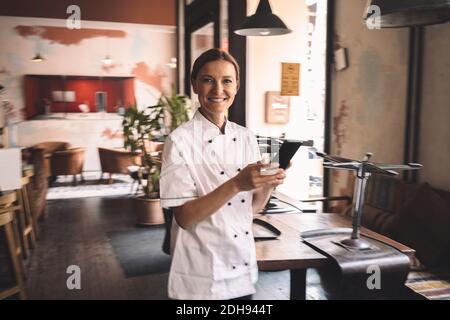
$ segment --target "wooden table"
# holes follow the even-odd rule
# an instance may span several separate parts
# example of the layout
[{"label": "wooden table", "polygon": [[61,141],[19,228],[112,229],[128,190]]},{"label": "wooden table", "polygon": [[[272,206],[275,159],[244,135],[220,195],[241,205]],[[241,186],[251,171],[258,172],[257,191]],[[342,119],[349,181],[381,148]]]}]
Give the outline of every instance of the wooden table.
[{"label": "wooden table", "polygon": [[[349,218],[338,214],[322,213],[295,213],[293,214],[283,214],[261,215],[254,216],[270,223],[280,230],[281,234],[278,239],[272,240],[256,241],[256,252],[259,270],[265,271],[290,270],[290,296],[291,300],[304,300],[306,297],[306,272],[308,268],[318,268],[326,266],[330,262],[329,258],[313,249],[301,241],[300,233],[304,231],[319,229],[341,227],[351,227],[351,222]],[[364,228],[361,228],[361,233],[369,237],[376,239],[394,247],[412,258],[416,252],[410,248],[384,236]]]}]

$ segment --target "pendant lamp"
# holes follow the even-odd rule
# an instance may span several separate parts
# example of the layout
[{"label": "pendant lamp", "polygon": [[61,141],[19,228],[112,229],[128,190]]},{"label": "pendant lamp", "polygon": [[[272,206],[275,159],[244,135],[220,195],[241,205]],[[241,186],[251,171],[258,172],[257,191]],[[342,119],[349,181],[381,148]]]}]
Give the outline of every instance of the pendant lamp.
[{"label": "pendant lamp", "polygon": [[[450,20],[450,0],[371,0],[364,16],[364,23],[369,26],[369,19],[373,18],[379,23],[381,28],[395,28],[438,24],[446,22]],[[379,13],[380,15],[379,19],[372,15]]]},{"label": "pendant lamp", "polygon": [[41,53],[37,53],[31,60],[31,61],[36,62],[40,62],[44,61],[44,58],[39,54]]},{"label": "pendant lamp", "polygon": [[106,55],[105,58],[102,59],[102,62],[104,66],[108,66],[112,65],[113,61],[111,57],[108,55]]},{"label": "pendant lamp", "polygon": [[272,13],[270,5],[269,0],[260,0],[260,1],[255,14],[246,18],[244,22],[234,32],[239,35],[244,36],[266,36],[281,35],[286,34],[292,32],[279,17]]}]

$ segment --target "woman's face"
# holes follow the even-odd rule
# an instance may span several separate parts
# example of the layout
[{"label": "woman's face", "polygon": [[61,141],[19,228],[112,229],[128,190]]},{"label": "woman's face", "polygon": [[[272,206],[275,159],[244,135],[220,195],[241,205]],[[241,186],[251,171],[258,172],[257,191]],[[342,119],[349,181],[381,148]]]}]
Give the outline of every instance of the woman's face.
[{"label": "woman's face", "polygon": [[238,89],[235,69],[232,63],[224,60],[210,61],[201,68],[196,78],[192,82],[194,92],[198,95],[198,99],[201,107],[212,113],[225,113],[233,102]]}]

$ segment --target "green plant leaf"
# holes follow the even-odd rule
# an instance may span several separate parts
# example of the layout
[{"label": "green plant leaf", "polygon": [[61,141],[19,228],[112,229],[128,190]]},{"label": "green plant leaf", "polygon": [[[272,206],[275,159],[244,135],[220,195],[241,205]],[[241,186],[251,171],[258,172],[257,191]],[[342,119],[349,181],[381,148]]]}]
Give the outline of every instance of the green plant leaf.
[{"label": "green plant leaf", "polygon": [[189,120],[188,113],[190,110],[190,101],[188,97],[177,94],[175,89],[173,88],[170,96],[161,96],[156,105],[146,107],[144,110],[138,110],[136,105],[131,106],[126,110],[122,122],[124,142],[124,148],[134,153],[141,153],[142,166],[149,175],[149,182],[145,190],[145,198],[151,198],[155,193],[159,195],[159,184],[161,165],[161,159],[150,155],[146,149],[145,141],[157,140],[161,140],[165,114],[170,114],[171,120],[170,131],[174,130],[185,121]]}]

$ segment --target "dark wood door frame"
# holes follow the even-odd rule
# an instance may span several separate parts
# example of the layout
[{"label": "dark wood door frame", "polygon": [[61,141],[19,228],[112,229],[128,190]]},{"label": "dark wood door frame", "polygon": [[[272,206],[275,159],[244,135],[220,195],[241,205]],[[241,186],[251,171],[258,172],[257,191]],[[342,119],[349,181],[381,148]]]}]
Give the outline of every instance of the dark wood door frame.
[{"label": "dark wood door frame", "polygon": [[[190,89],[191,85],[190,81],[191,63],[191,41],[192,33],[211,22],[214,24],[214,47],[221,47],[222,41],[220,31],[220,17],[221,11],[220,0],[196,0],[189,5],[183,0],[184,6],[184,61],[184,79],[177,84],[179,88],[183,86],[185,95],[190,95]],[[227,12],[228,18],[228,37],[229,51],[236,59],[240,67],[240,88],[236,96],[233,104],[229,110],[229,120],[246,127],[246,38],[241,36],[236,35],[233,31],[241,24],[246,17],[247,8],[246,1],[240,0],[228,0],[228,8]],[[177,15],[181,14],[177,11]]]},{"label": "dark wood door frame", "polygon": [[191,43],[192,33],[204,26],[212,22],[214,26],[214,47],[220,47],[220,0],[196,0],[190,4],[185,6],[185,15],[184,13],[185,25],[184,43],[185,53],[185,73],[184,86],[186,95],[190,95],[190,89],[191,85],[190,81],[191,67]]},{"label": "dark wood door frame", "polygon": [[[331,140],[332,118],[332,71],[334,55],[335,27],[334,25],[335,21],[335,1],[331,0],[328,0],[327,9],[327,32],[326,57],[325,96],[325,105],[324,134],[324,152],[328,154],[331,152]],[[330,170],[324,170],[323,183],[323,195],[327,198],[330,194]],[[328,204],[326,201],[324,205],[324,210],[328,211]]]},{"label": "dark wood door frame", "polygon": [[240,36],[235,34],[234,31],[243,22],[246,17],[247,7],[246,1],[238,0],[229,0],[228,15],[228,22],[229,26],[228,30],[229,38],[229,52],[234,56],[240,67],[240,88],[236,96],[233,104],[229,111],[229,119],[234,122],[242,126],[246,127],[246,37]]},{"label": "dark wood door frame", "polygon": [[[409,53],[408,76],[406,103],[406,113],[404,137],[404,162],[408,163],[412,162],[417,163],[419,160],[420,134],[420,123],[421,113],[422,93],[421,95],[422,88],[424,37],[424,29],[423,25],[418,27],[411,27],[409,37]],[[415,170],[411,171],[403,171],[403,180],[410,182],[418,182],[419,170]]]}]

